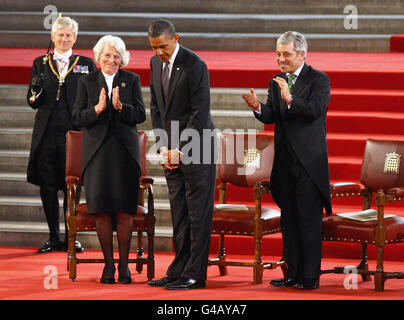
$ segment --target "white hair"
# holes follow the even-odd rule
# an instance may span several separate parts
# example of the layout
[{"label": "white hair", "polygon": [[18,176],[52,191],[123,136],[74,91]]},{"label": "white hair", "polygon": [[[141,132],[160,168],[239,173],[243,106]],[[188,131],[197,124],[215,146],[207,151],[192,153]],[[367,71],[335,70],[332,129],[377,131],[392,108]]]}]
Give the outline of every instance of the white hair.
[{"label": "white hair", "polygon": [[126,66],[128,65],[129,61],[130,53],[126,50],[126,46],[123,40],[119,37],[110,35],[106,35],[99,39],[93,49],[94,55],[97,62],[100,62],[100,57],[104,50],[107,45],[110,45],[116,49],[119,54],[121,58],[121,66],[125,67]]},{"label": "white hair", "polygon": [[73,19],[69,17],[60,17],[56,19],[52,26],[51,30],[51,34],[53,34],[58,30],[67,27],[71,26],[73,29],[74,34],[77,36],[78,32],[78,23]]},{"label": "white hair", "polygon": [[305,53],[304,59],[307,55],[308,47],[307,42],[305,38],[301,33],[294,31],[288,31],[284,33],[277,39],[276,46],[280,44],[288,44],[293,42],[295,50],[299,53],[304,51]]}]

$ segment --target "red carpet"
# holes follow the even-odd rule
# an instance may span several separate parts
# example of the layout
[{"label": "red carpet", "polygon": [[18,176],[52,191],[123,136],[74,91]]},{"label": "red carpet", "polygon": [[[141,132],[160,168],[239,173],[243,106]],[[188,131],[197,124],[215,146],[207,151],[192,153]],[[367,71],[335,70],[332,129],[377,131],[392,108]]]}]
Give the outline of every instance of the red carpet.
[{"label": "red carpet", "polygon": [[[404,82],[404,53],[370,53],[340,52],[309,52],[307,62],[330,75],[332,88],[372,89],[381,90],[402,90]],[[276,64],[274,52],[197,51],[207,64],[210,71],[211,87],[244,87],[267,88],[269,79],[279,70]],[[23,84],[29,82],[33,58],[45,54],[46,49],[28,49],[0,48],[0,54],[2,58],[0,62],[0,83],[16,83]],[[142,85],[147,86],[150,80],[149,65],[150,58],[153,54],[151,50],[130,50],[131,59],[127,69],[134,71],[141,76]],[[93,52],[89,49],[78,49],[74,52],[93,58]]]},{"label": "red carpet", "polygon": [[390,39],[390,51],[393,52],[404,52],[404,34],[395,34],[397,35],[392,35]]},{"label": "red carpet", "polygon": [[[248,268],[236,267],[229,267],[229,275],[223,277],[219,276],[217,266],[212,266],[208,268],[207,288],[203,290],[177,291],[169,291],[162,288],[155,288],[148,286],[145,274],[135,274],[134,267],[131,265],[133,283],[129,285],[103,285],[99,283],[99,278],[103,268],[103,264],[79,264],[76,282],[71,281],[66,270],[66,254],[61,252],[39,255],[33,248],[0,248],[0,300],[207,300],[329,300],[388,300],[403,299],[404,281],[395,279],[387,280],[384,292],[379,293],[373,292],[373,282],[366,282],[358,281],[357,289],[345,289],[344,284],[345,275],[335,275],[329,274],[321,276],[321,285],[318,290],[308,291],[298,291],[292,288],[277,288],[268,285],[269,281],[282,276],[280,269],[264,271],[264,283],[260,285],[253,285],[252,280],[252,270]],[[173,258],[172,254],[158,253],[156,257],[156,278],[164,275],[167,267]],[[346,260],[324,259],[322,268],[345,265],[354,265],[356,261]],[[387,271],[403,271],[403,263],[389,262],[384,266]],[[43,269],[48,266],[53,266],[57,282],[46,281],[46,276],[51,275]],[[101,256],[101,252],[97,251],[84,252],[81,256]],[[276,261],[280,257],[268,256],[263,261]],[[54,289],[46,289],[45,283],[54,285]]]}]

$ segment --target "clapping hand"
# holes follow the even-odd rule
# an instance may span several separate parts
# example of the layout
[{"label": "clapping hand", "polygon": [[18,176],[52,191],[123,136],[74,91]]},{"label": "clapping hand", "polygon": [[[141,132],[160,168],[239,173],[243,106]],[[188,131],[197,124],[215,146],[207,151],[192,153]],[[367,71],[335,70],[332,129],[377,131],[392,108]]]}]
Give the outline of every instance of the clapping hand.
[{"label": "clapping hand", "polygon": [[254,110],[259,112],[260,110],[260,104],[258,99],[255,93],[254,89],[251,88],[250,91],[251,92],[250,94],[246,93],[242,95],[243,98],[246,102],[248,106]]},{"label": "clapping hand", "polygon": [[105,88],[102,88],[100,93],[99,100],[98,104],[95,107],[95,111],[97,114],[98,115],[106,109],[106,93]]},{"label": "clapping hand", "polygon": [[112,103],[115,110],[121,111],[122,109],[122,103],[120,101],[119,92],[119,88],[117,85],[112,91]]},{"label": "clapping hand", "polygon": [[272,80],[277,83],[281,91],[281,96],[284,101],[289,105],[291,104],[292,100],[292,96],[289,91],[289,87],[287,81],[284,79],[280,77],[276,77]]}]

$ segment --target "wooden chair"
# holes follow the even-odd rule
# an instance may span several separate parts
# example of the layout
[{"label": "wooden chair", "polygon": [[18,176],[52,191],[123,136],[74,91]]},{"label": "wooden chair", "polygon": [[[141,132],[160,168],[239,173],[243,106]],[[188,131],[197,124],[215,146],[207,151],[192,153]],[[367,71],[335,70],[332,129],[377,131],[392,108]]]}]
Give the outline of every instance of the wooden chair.
[{"label": "wooden chair", "polygon": [[[82,145],[82,132],[74,131],[69,131],[66,136],[66,180],[68,196],[68,208],[67,212],[68,232],[68,262],[69,278],[75,281],[76,275],[76,265],[80,263],[102,263],[105,259],[87,259],[77,258],[75,248],[75,241],[78,232],[82,232],[95,231],[95,217],[88,214],[86,203],[76,204],[76,194],[78,186],[83,184],[81,173]],[[137,214],[133,216],[133,231],[137,232],[138,247],[136,259],[129,259],[129,263],[136,263],[136,269],[138,273],[142,272],[144,263],[147,265],[147,276],[150,281],[154,276],[154,270],[155,266],[154,255],[154,238],[155,226],[154,203],[152,187],[153,183],[153,179],[146,176],[146,133],[140,130],[138,134],[139,139],[139,143],[141,166],[141,171],[139,197],[139,204]],[[148,255],[144,258],[143,239],[143,233],[147,234],[148,243],[147,247]],[[145,191],[147,191],[147,209],[144,207]],[[114,262],[118,262],[116,258]]]},{"label": "wooden chair", "polygon": [[[361,243],[361,260],[356,272],[361,275],[363,281],[370,281],[373,274],[374,278],[375,291],[384,291],[384,284],[387,279],[394,278],[404,278],[404,272],[385,272],[383,266],[384,246],[404,242],[404,217],[398,216],[388,217],[384,215],[389,211],[385,207],[389,202],[404,201],[404,141],[394,141],[367,139],[362,164],[360,179],[363,186],[355,183],[339,183],[331,185],[331,191],[332,197],[344,197],[359,196],[363,198],[362,210],[353,214],[362,220],[371,209],[373,200],[376,208],[372,210],[377,219],[368,221],[356,221],[340,215],[329,216],[323,220],[323,240],[328,241],[334,241],[356,243]],[[375,244],[377,251],[377,264],[375,272],[369,270],[367,258],[367,244]],[[337,267],[332,269],[322,270],[322,274],[329,273],[346,273],[348,269],[344,267]]]},{"label": "wooden chair", "polygon": [[[280,232],[280,212],[274,209],[261,207],[263,196],[269,192],[269,180],[272,168],[274,149],[274,137],[264,133],[252,134],[228,133],[222,132],[220,140],[218,172],[219,204],[225,204],[229,187],[234,186],[245,188],[245,192],[251,192],[256,206],[234,207],[228,205],[221,208],[216,204],[213,216],[212,234],[219,234],[219,250],[217,258],[209,260],[209,265],[219,265],[220,275],[227,275],[227,266],[238,266],[253,267],[253,280],[256,285],[262,283],[263,269],[273,269],[279,266],[284,266],[284,262],[262,262],[261,249],[263,236]],[[254,262],[227,261],[224,243],[225,235],[232,235],[253,237],[255,242],[254,249]]]}]

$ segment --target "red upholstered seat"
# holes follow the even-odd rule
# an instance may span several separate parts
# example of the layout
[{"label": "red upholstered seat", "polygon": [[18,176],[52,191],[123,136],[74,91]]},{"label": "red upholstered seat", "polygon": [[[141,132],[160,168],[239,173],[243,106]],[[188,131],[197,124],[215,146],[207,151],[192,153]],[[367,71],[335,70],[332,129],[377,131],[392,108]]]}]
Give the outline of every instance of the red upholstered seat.
[{"label": "red upholstered seat", "polygon": [[[77,231],[95,231],[95,216],[88,214],[87,203],[82,203],[76,206],[76,217]],[[148,211],[145,207],[138,206],[137,214],[132,217],[133,221],[133,231],[140,232],[147,232],[148,227],[146,223],[147,219],[146,215]]]},{"label": "red upholstered seat", "polygon": [[[336,216],[331,216],[323,219],[323,230],[324,240],[329,241],[354,242],[370,244],[376,244],[375,233],[375,229],[377,225],[377,220],[369,221],[358,221]],[[398,216],[385,218],[383,223],[385,230],[385,244],[404,242],[404,217]]]},{"label": "red upholstered seat", "polygon": [[[237,235],[247,235],[254,236],[254,223],[255,207],[248,207],[248,210],[244,211],[236,210],[221,210],[215,209],[214,212],[215,220],[213,233],[222,233]],[[281,231],[280,226],[280,212],[277,210],[269,208],[262,208],[261,217],[263,221],[263,235],[275,233]]]}]

